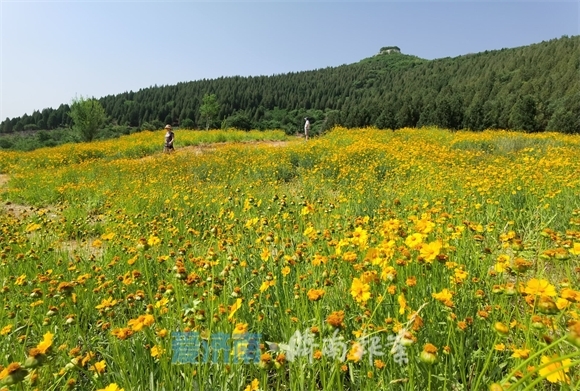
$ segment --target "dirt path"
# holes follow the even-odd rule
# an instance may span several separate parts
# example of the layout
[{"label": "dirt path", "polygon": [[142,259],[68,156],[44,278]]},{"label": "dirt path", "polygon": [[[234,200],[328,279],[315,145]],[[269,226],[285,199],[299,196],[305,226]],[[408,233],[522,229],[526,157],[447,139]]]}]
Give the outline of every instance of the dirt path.
[{"label": "dirt path", "polygon": [[[286,147],[291,141],[252,141],[250,142],[234,142],[212,143],[184,147],[176,149],[175,153],[180,154],[192,154],[198,156],[207,153],[213,152],[228,145],[237,144],[242,144],[247,147],[257,147],[266,145],[273,147]],[[16,204],[9,201],[0,203],[0,209],[10,216],[21,221],[35,215],[46,215],[50,220],[58,219],[59,213],[54,207],[36,207],[28,205]],[[77,256],[84,256],[92,259],[103,255],[103,248],[100,246],[94,246],[93,243],[97,238],[86,238],[83,240],[73,240],[63,241],[58,244],[56,248],[69,254],[70,258],[73,259]],[[7,190],[10,177],[6,174],[0,174],[0,193]],[[141,159],[151,159],[154,155],[150,155]]]},{"label": "dirt path", "polygon": [[[206,153],[215,151],[228,145],[241,144],[248,147],[256,147],[265,145],[275,147],[287,147],[292,140],[287,141],[259,141],[237,142],[232,142],[210,143],[178,148],[174,153],[181,154],[189,154],[200,155]],[[27,205],[16,204],[9,202],[4,202],[0,207],[6,211],[9,214],[19,219],[22,219],[36,213],[42,209]],[[0,193],[5,191],[8,185],[9,177],[7,174],[0,174]],[[52,218],[56,217],[56,212],[50,208],[45,208],[49,211]],[[148,155],[150,156],[143,157],[142,160],[151,159],[154,155]]]},{"label": "dirt path", "polygon": [[176,149],[175,153],[191,153],[196,155],[200,155],[207,152],[212,152],[224,147],[228,145],[232,145],[241,144],[245,146],[254,147],[265,145],[276,147],[286,147],[289,143],[289,141],[250,141],[246,142],[232,142],[212,143],[204,144],[193,146],[188,146]]},{"label": "dirt path", "polygon": [[[265,145],[276,147],[284,147],[289,144],[290,140],[286,141],[259,141],[225,142],[207,143],[196,145],[192,145],[183,147],[179,147],[172,153],[179,154],[192,154],[198,156],[207,153],[213,152],[219,149],[229,145],[239,145],[241,144],[248,147],[255,147]],[[159,154],[155,153],[141,158],[140,160],[147,160],[152,159]]]}]

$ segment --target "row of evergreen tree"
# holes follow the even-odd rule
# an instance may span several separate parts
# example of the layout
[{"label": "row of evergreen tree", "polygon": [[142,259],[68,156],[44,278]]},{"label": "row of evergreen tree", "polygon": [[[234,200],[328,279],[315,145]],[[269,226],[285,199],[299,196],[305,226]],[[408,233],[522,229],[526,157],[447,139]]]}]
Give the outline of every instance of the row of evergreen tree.
[{"label": "row of evergreen tree", "polygon": [[[436,125],[444,128],[480,130],[494,128],[534,131],[552,130],[573,133],[580,132],[580,36],[565,37],[518,48],[497,50],[429,61],[399,53],[383,53],[354,64],[280,75],[251,77],[229,77],[180,83],[176,85],[156,86],[99,98],[111,124],[137,129],[162,127],[166,123],[189,128],[205,128],[206,122],[201,118],[200,109],[204,95],[215,94],[220,104],[219,113],[210,126],[264,129],[281,128],[292,134],[300,130],[305,116],[310,117],[315,133],[338,124],[348,127],[362,127],[370,125],[390,129]],[[49,108],[3,121],[0,125],[0,133],[51,130],[70,126],[69,105],[63,104],[56,109]]]}]

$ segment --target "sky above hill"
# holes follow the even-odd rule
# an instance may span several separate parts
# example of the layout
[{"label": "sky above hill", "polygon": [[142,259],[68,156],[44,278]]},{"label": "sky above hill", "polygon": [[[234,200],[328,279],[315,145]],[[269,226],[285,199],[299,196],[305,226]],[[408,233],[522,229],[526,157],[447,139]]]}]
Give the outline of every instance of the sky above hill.
[{"label": "sky above hill", "polygon": [[49,107],[55,108],[77,96],[98,98],[157,85],[169,85],[182,82],[231,76],[252,76],[282,74],[349,64],[378,53],[381,47],[396,45],[405,53],[428,59],[451,57],[477,52],[522,46],[580,33],[580,6],[578,1],[420,1],[241,1],[136,1],[128,0],[106,1],[0,0],[0,121]]}]

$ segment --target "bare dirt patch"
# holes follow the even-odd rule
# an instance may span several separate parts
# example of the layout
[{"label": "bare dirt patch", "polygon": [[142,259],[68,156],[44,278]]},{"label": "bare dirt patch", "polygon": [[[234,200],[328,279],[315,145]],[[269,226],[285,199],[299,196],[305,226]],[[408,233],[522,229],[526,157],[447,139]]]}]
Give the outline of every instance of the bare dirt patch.
[{"label": "bare dirt patch", "polygon": [[217,149],[222,148],[228,145],[239,145],[255,147],[264,145],[276,147],[284,147],[288,145],[288,141],[248,141],[246,142],[228,142],[218,143],[202,144],[194,146],[189,146],[177,149],[175,153],[191,153],[196,155],[200,155],[204,153],[216,151]]}]

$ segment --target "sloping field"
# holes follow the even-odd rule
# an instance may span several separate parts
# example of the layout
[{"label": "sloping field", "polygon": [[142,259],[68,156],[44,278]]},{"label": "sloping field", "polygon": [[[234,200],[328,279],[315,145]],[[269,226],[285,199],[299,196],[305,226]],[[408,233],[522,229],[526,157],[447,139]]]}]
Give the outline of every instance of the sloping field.
[{"label": "sloping field", "polygon": [[378,390],[579,389],[580,312],[580,138],[551,133],[529,134],[501,131],[470,133],[430,129],[390,131],[339,128],[315,140],[289,140],[280,132],[176,132],[176,153],[160,154],[162,133],[145,133],[106,142],[66,146],[25,153],[0,153],[3,209],[0,214],[0,388],[51,390]]}]

